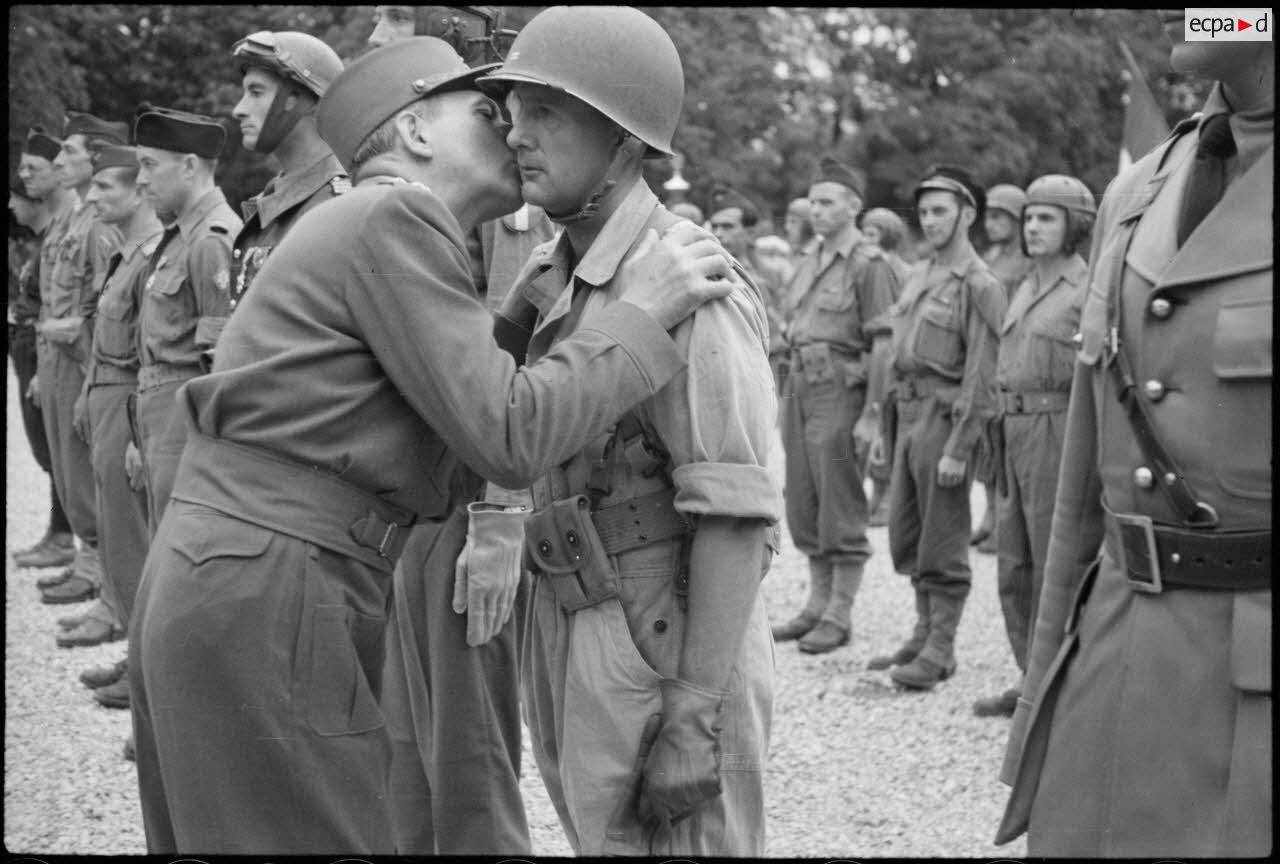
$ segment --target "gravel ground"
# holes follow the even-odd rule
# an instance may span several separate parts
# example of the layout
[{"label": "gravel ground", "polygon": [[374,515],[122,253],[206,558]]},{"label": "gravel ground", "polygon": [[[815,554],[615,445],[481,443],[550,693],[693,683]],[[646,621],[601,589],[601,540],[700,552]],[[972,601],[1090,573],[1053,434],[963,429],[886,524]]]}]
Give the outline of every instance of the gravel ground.
[{"label": "gravel ground", "polygon": [[[817,657],[799,653],[791,642],[776,651],[777,695],[766,786],[768,851],[770,857],[1024,857],[1024,840],[997,848],[992,841],[1007,795],[997,778],[1009,721],[974,718],[969,707],[975,698],[1000,692],[1016,680],[996,597],[994,557],[973,553],[974,585],[957,635],[958,674],[926,695],[894,690],[887,673],[867,672],[864,666],[871,655],[897,646],[915,619],[908,580],[893,573],[887,555],[886,528],[870,529],[874,554],[855,604],[852,644]],[[119,753],[129,730],[129,712],[100,708],[76,678],[81,670],[123,657],[124,642],[68,650],[55,647],[56,619],[84,607],[41,605],[33,583],[44,571],[15,569],[6,554],[5,747],[4,845],[9,854],[139,854],[145,852],[134,769]],[[47,516],[47,482],[31,456],[18,413],[15,377],[9,370],[7,388],[6,550],[24,548],[40,538]],[[525,743],[523,788],[535,854],[550,856],[571,854]],[[762,587],[774,622],[788,619],[805,600],[807,563],[784,536],[784,547]],[[979,516],[982,492],[975,489],[974,511]],[[780,444],[772,455],[780,466]]]}]

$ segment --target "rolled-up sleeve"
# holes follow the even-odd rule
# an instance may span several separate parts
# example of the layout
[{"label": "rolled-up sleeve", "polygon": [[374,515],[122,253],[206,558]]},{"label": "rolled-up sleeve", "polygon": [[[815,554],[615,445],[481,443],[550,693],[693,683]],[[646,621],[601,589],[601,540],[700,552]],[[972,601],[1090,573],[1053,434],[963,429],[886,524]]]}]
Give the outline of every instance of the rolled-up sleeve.
[{"label": "rolled-up sleeve", "polygon": [[773,523],[781,519],[782,493],[767,461],[777,408],[772,374],[766,354],[763,315],[747,298],[739,294],[705,305],[675,331],[676,342],[687,358],[688,368],[642,408],[672,458],[676,509],[684,513],[763,519]]}]

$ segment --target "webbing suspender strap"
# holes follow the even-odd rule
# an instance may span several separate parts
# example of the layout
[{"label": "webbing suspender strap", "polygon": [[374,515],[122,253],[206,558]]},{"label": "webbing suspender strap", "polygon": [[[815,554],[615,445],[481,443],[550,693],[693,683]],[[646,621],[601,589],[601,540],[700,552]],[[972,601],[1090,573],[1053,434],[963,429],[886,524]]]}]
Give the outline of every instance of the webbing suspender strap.
[{"label": "webbing suspender strap", "polygon": [[1118,335],[1122,330],[1123,304],[1119,297],[1123,276],[1124,261],[1140,220],[1139,213],[1124,228],[1128,235],[1116,244],[1117,256],[1112,269],[1114,285],[1108,286],[1107,316],[1109,341],[1104,352],[1105,362],[1116,390],[1117,399],[1124,407],[1131,427],[1145,458],[1156,469],[1156,482],[1169,500],[1175,512],[1181,515],[1184,525],[1195,528],[1213,528],[1219,523],[1217,513],[1210,505],[1199,500],[1186,481],[1156,433],[1147,401],[1135,382],[1131,364]]}]

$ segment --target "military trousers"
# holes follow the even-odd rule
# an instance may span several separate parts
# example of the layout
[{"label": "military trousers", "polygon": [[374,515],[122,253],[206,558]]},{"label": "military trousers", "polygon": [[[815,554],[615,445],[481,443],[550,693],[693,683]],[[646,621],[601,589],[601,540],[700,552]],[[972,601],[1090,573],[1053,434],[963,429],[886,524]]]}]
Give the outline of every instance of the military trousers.
[{"label": "military trousers", "polygon": [[782,432],[785,454],[785,499],[787,522],[794,544],[804,555],[851,563],[864,563],[872,554],[866,533],[869,513],[860,460],[856,458],[852,430],[865,404],[865,386],[848,387],[840,377],[814,382],[805,380],[804,374],[794,370],[787,376],[782,421]]},{"label": "military trousers", "polygon": [[1007,479],[1007,494],[997,499],[997,587],[1007,634],[1018,667],[1025,673],[1047,556],[1065,427],[1065,411],[1042,413],[1007,415],[1002,419],[1004,447],[1004,473]]},{"label": "military trousers", "polygon": [[74,409],[84,381],[84,373],[76,359],[58,347],[45,343],[40,347],[38,372],[42,419],[49,448],[54,486],[74,534],[92,548],[98,545],[96,496],[89,444],[82,440],[74,428]]},{"label": "military trousers", "polygon": [[137,421],[141,455],[145,469],[150,535],[154,535],[171,496],[178,466],[187,437],[187,424],[175,398],[176,391],[186,381],[170,381],[139,392],[137,399]]},{"label": "military trousers", "polygon": [[888,532],[891,557],[896,571],[910,576],[917,589],[964,599],[969,592],[972,578],[968,557],[968,546],[971,524],[969,494],[973,473],[972,459],[967,460],[964,481],[950,488],[938,485],[938,466],[952,428],[949,403],[931,398],[898,402],[898,422],[890,487]]},{"label": "military trousers", "polygon": [[1217,858],[1227,856],[1265,857],[1273,851],[1273,748],[1271,690],[1271,591],[1234,592],[1173,589],[1154,596],[1133,591],[1117,561],[1113,538],[1108,538],[1100,560],[1086,577],[1060,650],[1037,693],[1024,695],[1032,704],[1021,761],[1016,770],[1009,808],[1028,808],[1027,854],[1054,857]]},{"label": "military trousers", "polygon": [[91,456],[96,487],[100,553],[104,574],[102,590],[104,601],[115,613],[122,626],[127,627],[135,600],[149,541],[145,493],[132,489],[125,468],[124,451],[131,438],[127,403],[136,386],[128,383],[94,385],[88,393],[87,410],[91,435]]},{"label": "military trousers", "polygon": [[445,521],[415,526],[394,573],[394,599],[390,617],[381,702],[392,744],[391,813],[397,855],[530,855],[532,850],[519,782],[522,745],[517,650],[517,622],[523,609],[520,603],[503,629],[484,645],[471,647],[466,644],[467,616],[451,610],[455,562],[464,545],[467,529],[467,510],[458,507]]},{"label": "military trousers", "polygon": [[148,849],[152,854],[387,854],[393,850],[388,803],[392,745],[378,704],[392,573],[302,539],[263,527],[200,504],[174,499],[162,518],[147,558],[130,631],[132,706],[141,799]]},{"label": "military trousers", "polygon": [[[575,855],[682,855],[760,857],[764,852],[763,768],[766,762],[773,701],[773,644],[762,599],[757,598],[731,678],[721,717],[721,794],[675,826],[671,834],[657,837],[639,830],[635,813],[621,806],[629,793],[643,729],[649,716],[662,711],[660,679],[676,676],[686,619],[672,589],[680,544],[658,543],[617,556],[621,595],[569,615],[558,603],[547,577],[534,577],[521,656],[522,690],[535,760]],[[637,839],[633,845],[609,839],[605,833],[611,824]]]},{"label": "military trousers", "polygon": [[71,533],[71,529],[52,479],[51,457],[39,399],[34,400],[27,398],[26,393],[30,382],[37,372],[37,355],[35,329],[28,325],[11,325],[9,329],[9,352],[17,381],[20,409],[24,431],[37,464],[46,474],[50,474],[50,533]]}]

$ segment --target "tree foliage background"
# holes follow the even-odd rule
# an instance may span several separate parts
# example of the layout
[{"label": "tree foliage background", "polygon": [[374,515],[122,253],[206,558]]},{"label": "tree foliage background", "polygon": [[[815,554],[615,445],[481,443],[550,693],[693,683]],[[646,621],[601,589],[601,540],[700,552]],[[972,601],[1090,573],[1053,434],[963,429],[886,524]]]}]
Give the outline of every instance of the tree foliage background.
[{"label": "tree foliage background", "polygon": [[[686,102],[674,145],[686,159],[682,174],[693,185],[688,198],[703,205],[715,184],[729,184],[757,202],[765,214],[781,216],[790,197],[804,194],[818,157],[830,152],[863,170],[869,181],[867,206],[888,206],[909,214],[911,184],[931,161],[949,161],[969,167],[981,183],[1026,183],[1043,173],[1077,174],[1099,195],[1115,172],[1123,120],[1121,36],[1129,44],[1170,124],[1199,107],[1210,82],[1185,80],[1168,69],[1168,43],[1151,11],[1103,9],[1030,9],[719,7],[646,7],[671,35],[685,64]],[[228,52],[236,40],[258,30],[300,30],[323,38],[347,61],[361,53],[372,26],[372,6],[91,5],[10,6],[9,19],[9,152],[11,173],[30,125],[60,130],[64,110],[86,110],[108,119],[130,119],[141,101],[219,116],[232,133],[217,176],[233,205],[262,188],[274,170],[263,156],[242,150],[230,112],[240,95],[238,74]],[[507,7],[509,25],[520,26],[540,7]],[[655,185],[671,176],[671,165],[659,162],[647,174]]]}]

